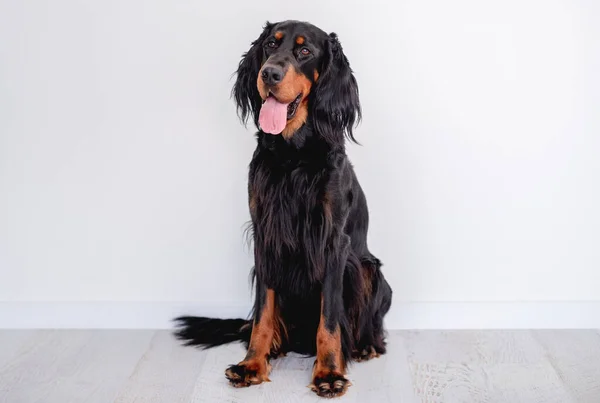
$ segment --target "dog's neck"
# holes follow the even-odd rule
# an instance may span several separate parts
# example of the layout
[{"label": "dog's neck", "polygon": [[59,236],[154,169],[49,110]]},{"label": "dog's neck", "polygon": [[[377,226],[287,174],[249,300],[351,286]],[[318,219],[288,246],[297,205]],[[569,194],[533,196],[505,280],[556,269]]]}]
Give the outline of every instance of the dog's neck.
[{"label": "dog's neck", "polygon": [[310,160],[329,153],[345,153],[345,149],[344,144],[332,144],[328,142],[317,133],[310,119],[292,135],[288,138],[278,135],[269,134],[259,131],[257,134],[258,147],[269,151],[281,158],[288,159],[304,159],[309,156]]}]

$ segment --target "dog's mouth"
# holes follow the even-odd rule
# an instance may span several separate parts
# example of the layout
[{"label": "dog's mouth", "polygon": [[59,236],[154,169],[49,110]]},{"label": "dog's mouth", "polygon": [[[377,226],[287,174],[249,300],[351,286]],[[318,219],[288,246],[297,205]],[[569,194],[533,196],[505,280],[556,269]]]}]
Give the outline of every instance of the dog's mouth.
[{"label": "dog's mouth", "polygon": [[287,124],[287,121],[294,117],[298,109],[298,107],[302,99],[302,92],[291,102],[289,103],[280,102],[271,92],[268,96],[264,101],[261,107],[259,118],[259,123],[262,131],[272,134],[278,134],[282,132]]},{"label": "dog's mouth", "polygon": [[299,105],[302,99],[302,93],[300,93],[296,98],[296,99],[289,104],[288,103],[287,114],[287,118],[288,120],[292,119],[295,115],[297,111]]}]

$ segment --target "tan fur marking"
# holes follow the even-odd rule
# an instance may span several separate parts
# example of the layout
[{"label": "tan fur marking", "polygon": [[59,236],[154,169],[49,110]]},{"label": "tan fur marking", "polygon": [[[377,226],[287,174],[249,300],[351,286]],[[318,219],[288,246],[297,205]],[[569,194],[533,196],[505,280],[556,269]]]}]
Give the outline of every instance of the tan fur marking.
[{"label": "tan fur marking", "polygon": [[[293,118],[288,121],[282,133],[283,137],[287,139],[291,138],[296,131],[306,122],[308,115],[308,98],[312,85],[311,81],[304,74],[297,72],[294,68],[289,67],[283,79],[278,85],[271,89],[276,98],[281,102],[286,103],[292,103],[300,93],[302,99]],[[269,95],[270,88],[263,81],[261,72],[259,72],[257,79],[257,88],[262,99],[266,100]]]},{"label": "tan fur marking", "polygon": [[271,353],[279,354],[284,341],[288,339],[287,329],[283,320],[280,314],[278,307],[276,305],[275,315],[274,332],[272,344]]},{"label": "tan fur marking", "polygon": [[302,36],[298,36],[296,39],[296,44],[300,45],[304,44],[305,40],[306,39]]},{"label": "tan fur marking", "polygon": [[274,36],[276,38],[274,39],[281,40],[283,37],[283,32],[279,31],[277,31]]},{"label": "tan fur marking", "polygon": [[365,267],[365,265],[362,265],[361,269],[364,285],[365,299],[367,299],[371,297],[372,291],[372,280],[371,276],[370,267]]},{"label": "tan fur marking", "polygon": [[290,69],[279,86],[280,88],[276,95],[279,99],[280,94],[284,95],[284,99],[293,101],[298,94],[302,94],[302,99],[293,118],[287,122],[286,126],[282,133],[283,137],[287,139],[291,138],[296,131],[306,122],[308,115],[308,96],[310,92],[312,84],[308,78],[303,74],[298,72],[293,69]]},{"label": "tan fur marking", "polygon": [[376,352],[376,351],[373,346],[371,346],[367,348],[362,350],[362,352],[354,354],[355,358],[353,359],[358,362],[367,361],[371,359],[380,357],[380,354]]},{"label": "tan fur marking", "polygon": [[[339,324],[332,334],[325,326],[326,320],[322,313],[317,333],[317,358],[313,369],[312,378],[313,380],[309,387],[320,396],[331,397],[338,397],[345,394],[350,384],[344,377],[346,370],[346,365],[342,354],[341,337],[341,333]],[[338,380],[332,383],[324,380],[333,378]]]},{"label": "tan fur marking", "polygon": [[[325,374],[333,371],[344,375],[346,368],[342,354],[341,343],[341,335],[339,325],[333,333],[330,333],[325,326],[325,319],[322,315],[320,323],[317,333],[317,358],[315,367],[313,371],[313,378],[320,374]],[[332,364],[333,368],[329,368]]]},{"label": "tan fur marking", "polygon": [[317,332],[317,358],[313,373],[313,378],[318,375],[320,376],[332,372],[344,375],[346,367],[342,353],[341,338],[341,334],[339,324],[332,334],[326,327],[326,319],[323,314],[324,297],[321,295],[321,313],[319,326]]},{"label": "tan fur marking", "polygon": [[252,191],[249,198],[249,207],[251,215],[254,215],[256,211],[257,203],[256,197],[254,192]]},{"label": "tan fur marking", "polygon": [[294,101],[299,94],[302,94],[303,99],[307,97],[310,91],[312,85],[309,79],[303,74],[297,71],[291,65],[287,70],[285,75],[280,83],[276,87],[273,92],[279,101],[287,103]]},{"label": "tan fur marking", "polygon": [[323,313],[324,309],[324,297],[322,293],[321,298],[321,315],[316,337],[317,357],[313,370],[312,377],[312,381],[309,387],[318,395],[324,397],[338,397],[344,395],[351,384],[344,376],[346,371],[346,363],[343,356],[341,338],[341,331],[338,323],[333,332],[329,331],[326,326],[326,319]]},{"label": "tan fur marking", "polygon": [[[260,320],[254,323],[249,346],[248,351],[244,360],[237,365],[245,365],[247,368],[257,371],[257,377],[250,380],[252,384],[270,381],[268,377],[271,367],[267,359],[270,353],[275,340],[275,335],[281,332],[275,329],[279,327],[279,321],[276,317],[275,294],[270,288],[267,292],[265,304],[261,313]],[[281,345],[281,339],[279,335],[278,345]]]},{"label": "tan fur marking", "polygon": [[317,81],[319,77],[319,73],[315,68],[313,76],[314,80],[314,82],[318,82]]},{"label": "tan fur marking", "polygon": [[282,136],[287,139],[291,138],[296,131],[306,122],[308,115],[308,108],[307,101],[306,99],[300,102],[302,103],[299,105],[295,115],[292,119],[288,121],[286,126],[282,132]]}]

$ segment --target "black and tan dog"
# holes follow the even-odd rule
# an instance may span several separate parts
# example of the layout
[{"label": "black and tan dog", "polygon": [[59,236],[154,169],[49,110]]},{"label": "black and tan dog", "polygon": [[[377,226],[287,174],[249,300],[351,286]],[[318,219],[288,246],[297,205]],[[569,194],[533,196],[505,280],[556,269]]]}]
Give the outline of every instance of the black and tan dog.
[{"label": "black and tan dog", "polygon": [[186,316],[178,318],[177,336],[187,344],[209,347],[240,340],[246,343],[248,353],[242,361],[226,369],[225,375],[233,386],[243,387],[267,381],[271,367],[268,361],[289,351],[316,356],[311,387],[319,396],[332,397],[343,395],[350,384],[345,376],[348,361],[369,359],[385,353],[383,319],[391,304],[392,292],[380,269],[381,263],[367,248],[368,214],[366,199],[345,152],[345,140],[355,141],[352,128],[361,115],[357,83],[337,37],[305,22],[287,21],[274,24],[267,23],[262,33],[240,61],[233,93],[242,122],[251,116],[258,128],[256,149],[250,164],[248,186],[255,265],[253,271],[255,302],[251,319],[217,319]]}]

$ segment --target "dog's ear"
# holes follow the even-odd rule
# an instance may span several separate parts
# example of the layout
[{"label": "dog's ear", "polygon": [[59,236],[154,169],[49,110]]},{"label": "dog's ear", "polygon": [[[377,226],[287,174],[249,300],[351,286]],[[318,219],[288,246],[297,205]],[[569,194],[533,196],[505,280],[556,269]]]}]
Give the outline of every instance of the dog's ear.
[{"label": "dog's ear", "polygon": [[252,115],[254,122],[258,127],[258,117],[262,101],[257,88],[257,78],[264,58],[263,44],[275,24],[273,24],[267,21],[264,26],[262,34],[257,39],[251,43],[251,47],[247,52],[243,54],[236,73],[237,77],[232,92],[237,108],[238,115],[244,124],[246,124],[249,116]]},{"label": "dog's ear", "polygon": [[321,72],[314,91],[312,111],[315,127],[318,133],[330,142],[338,143],[343,142],[344,134],[350,140],[356,143],[353,133],[354,124],[360,121],[361,115],[358,86],[348,60],[343,52],[342,47],[335,33],[331,33],[326,44],[326,50],[321,68]]}]

